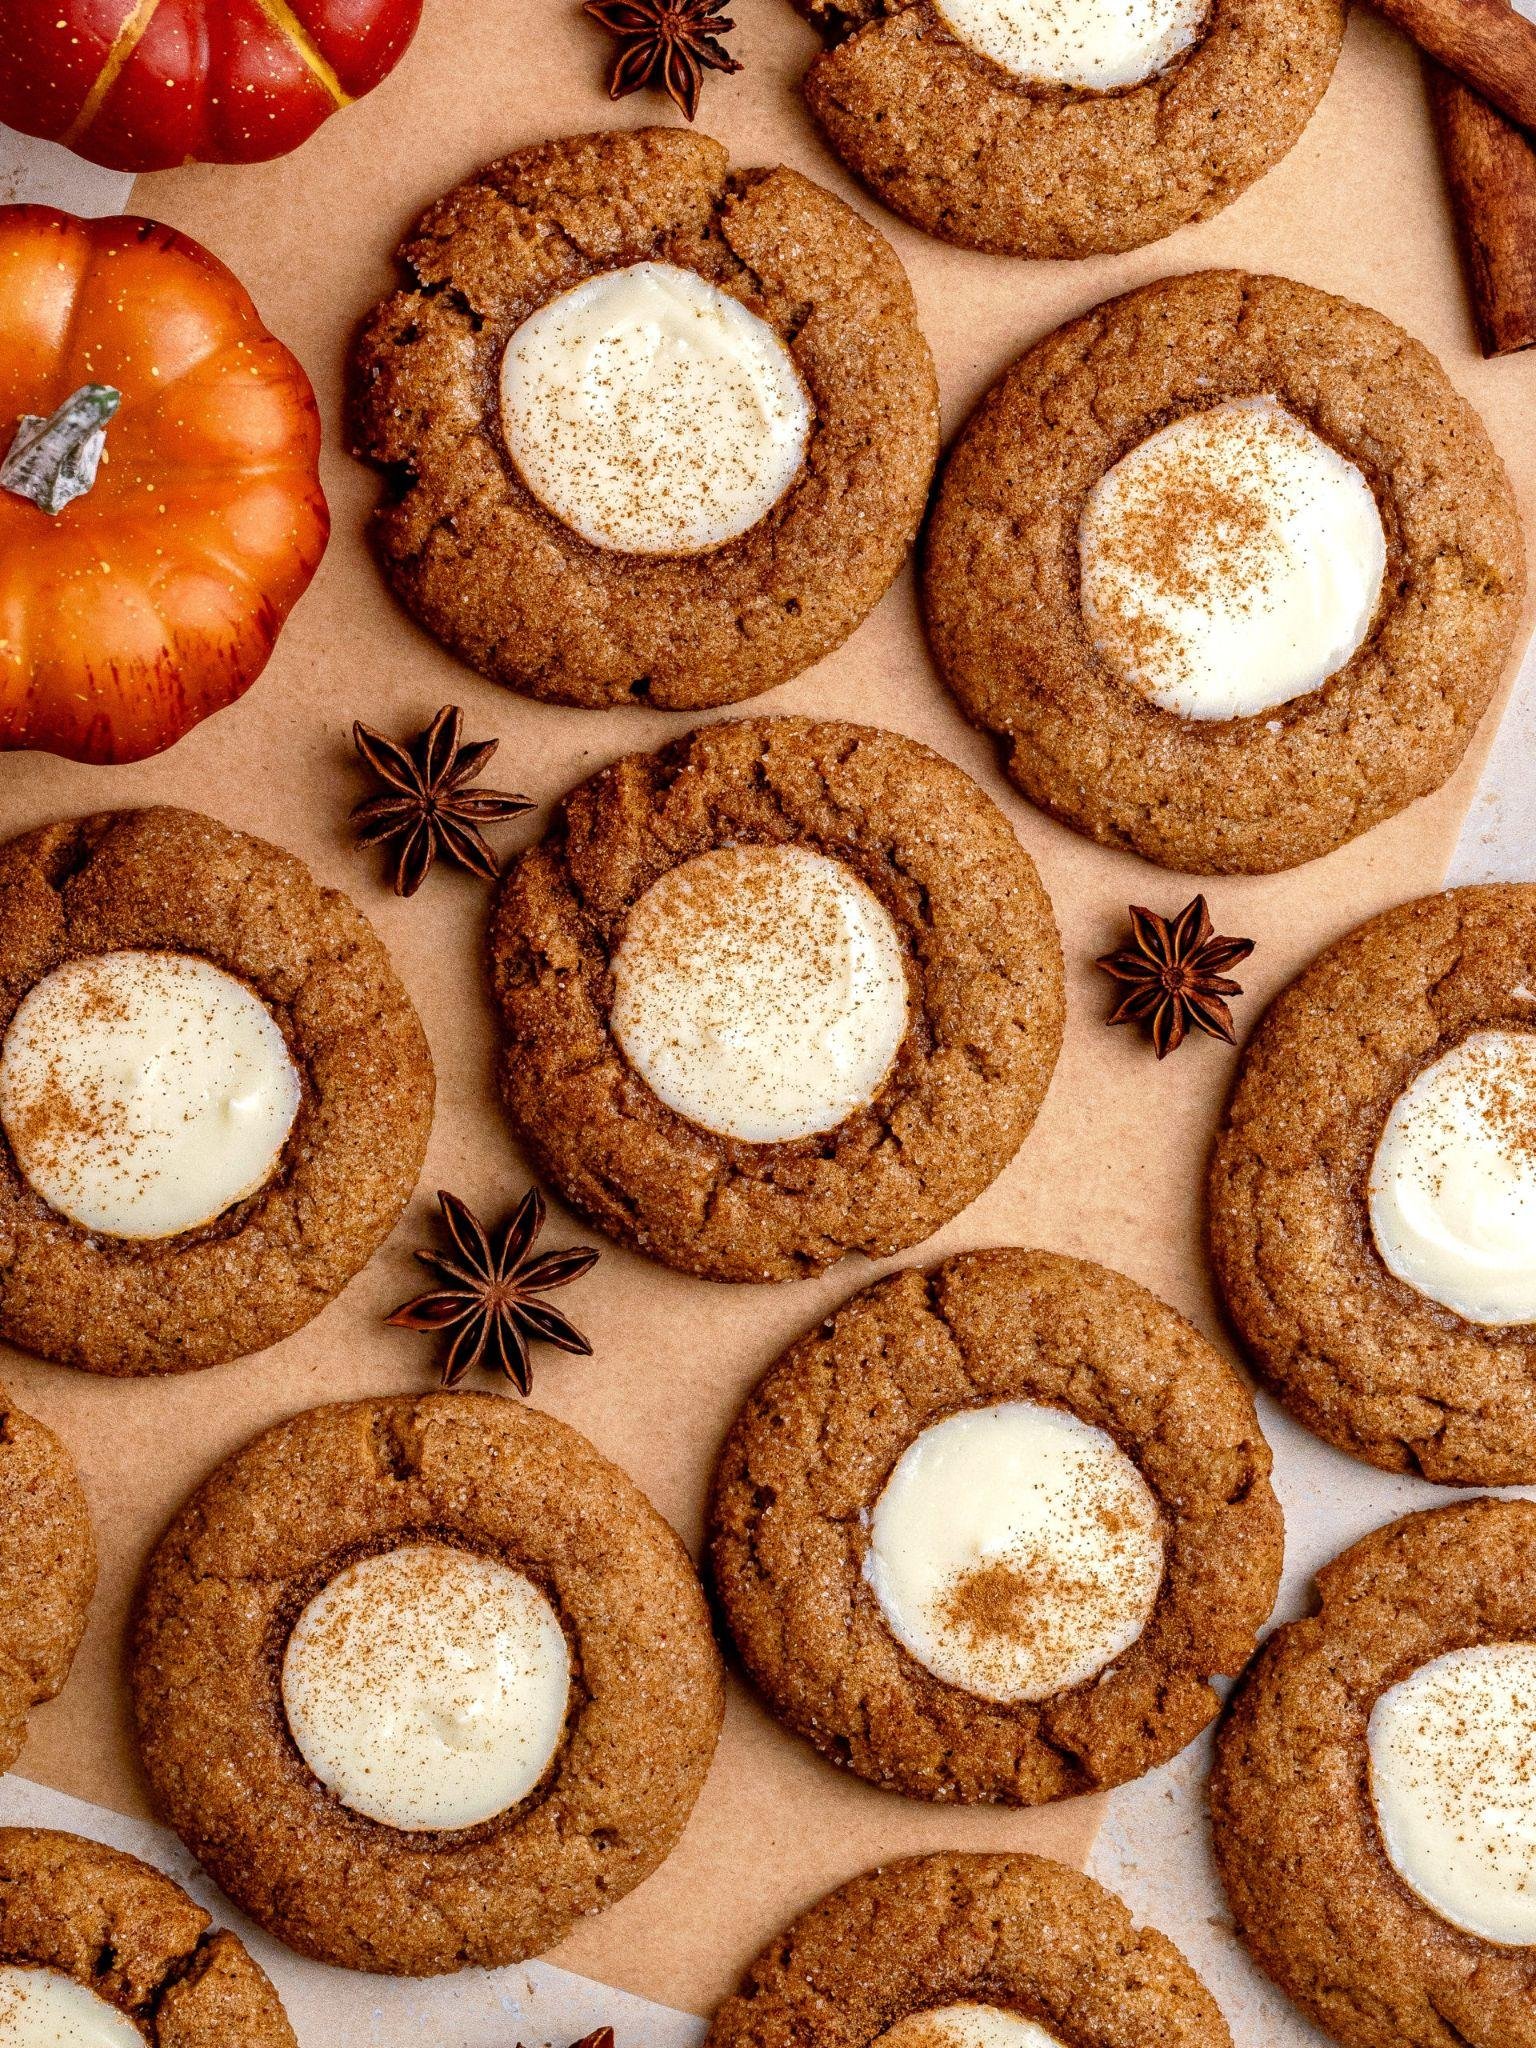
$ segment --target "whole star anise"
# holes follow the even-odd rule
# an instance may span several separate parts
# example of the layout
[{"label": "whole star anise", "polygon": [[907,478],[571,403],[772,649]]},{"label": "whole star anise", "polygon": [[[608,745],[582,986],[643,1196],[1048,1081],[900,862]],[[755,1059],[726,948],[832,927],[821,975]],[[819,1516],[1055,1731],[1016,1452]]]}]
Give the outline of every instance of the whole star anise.
[{"label": "whole star anise", "polygon": [[605,2026],[596,2030],[581,2040],[572,2044],[572,2048],[615,2048],[615,2033],[612,2027]]},{"label": "whole star anise", "polygon": [[466,786],[498,750],[496,739],[461,744],[462,713],[457,706],[443,706],[429,727],[402,744],[356,721],[353,728],[354,747],[370,770],[387,786],[387,793],[358,803],[350,815],[359,844],[389,846],[392,884],[395,894],[410,897],[420,886],[438,856],[491,881],[500,867],[479,826],[508,820],[534,808],[528,797]]},{"label": "whole star anise", "polygon": [[444,1284],[403,1304],[386,1319],[391,1326],[452,1333],[442,1362],[442,1385],[455,1389],[474,1366],[482,1362],[503,1374],[526,1396],[532,1387],[529,1341],[545,1342],[574,1355],[591,1356],[592,1346],[568,1319],[537,1296],[575,1280],[591,1268],[600,1254],[594,1247],[576,1246],[531,1257],[530,1252],[545,1223],[545,1206],[540,1191],[531,1187],[495,1240],[463,1201],[444,1190],[437,1197],[456,1255],[418,1250],[416,1256]]},{"label": "whole star anise", "polygon": [[1095,964],[1127,989],[1107,1021],[1111,1025],[1134,1021],[1148,1022],[1158,1059],[1178,1048],[1190,1026],[1229,1043],[1235,1042],[1233,1019],[1225,998],[1243,993],[1240,984],[1226,977],[1224,971],[1252,954],[1253,940],[1214,935],[1205,899],[1200,894],[1171,920],[1140,906],[1129,907],[1133,943],[1099,958]]},{"label": "whole star anise", "polygon": [[720,15],[726,0],[585,0],[583,11],[620,40],[609,83],[610,97],[617,99],[646,87],[664,88],[687,119],[694,120],[705,68],[728,74],[743,69],[716,38],[735,29],[734,21]]}]

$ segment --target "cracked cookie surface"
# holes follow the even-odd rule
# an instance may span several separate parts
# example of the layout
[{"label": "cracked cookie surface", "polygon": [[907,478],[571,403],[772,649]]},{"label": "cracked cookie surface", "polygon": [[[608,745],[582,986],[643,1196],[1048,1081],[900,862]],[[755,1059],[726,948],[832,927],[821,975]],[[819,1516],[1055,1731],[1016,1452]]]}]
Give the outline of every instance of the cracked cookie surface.
[{"label": "cracked cookie surface", "polygon": [[294,2048],[295,2038],[272,1984],[232,1933],[212,1929],[211,1917],[171,1880],[134,1857],[73,1834],[30,1828],[0,1828],[0,1959],[59,1972],[85,1987],[135,2025],[151,2048]]},{"label": "cracked cookie surface", "polygon": [[[1429,351],[1377,313],[1285,279],[1227,271],[1167,279],[1110,301],[1058,330],[1018,359],[984,398],[949,455],[925,543],[923,602],[934,659],[969,717],[1000,741],[1008,774],[1035,803],[1087,836],[1186,872],[1268,872],[1322,855],[1440,786],[1458,764],[1501,678],[1526,587],[1523,543],[1511,485],[1485,430]],[[1382,601],[1363,645],[1320,687],[1270,711],[1232,719],[1193,720],[1163,709],[1113,673],[1096,650],[1079,598],[1079,531],[1088,496],[1109,468],[1173,417],[1240,396],[1271,396],[1364,472],[1382,512],[1388,551]]]},{"label": "cracked cookie surface", "polygon": [[4,1388],[0,1386],[0,1773],[10,1768],[23,1747],[29,1710],[55,1697],[63,1687],[84,1630],[96,1579],[96,1552],[88,1508],[72,1457],[51,1430],[13,1406]]},{"label": "cracked cookie surface", "polygon": [[[906,558],[920,520],[938,449],[937,382],[904,270],[882,236],[833,195],[787,167],[731,173],[720,144],[673,128],[552,140],[484,168],[429,210],[398,252],[409,283],[381,302],[365,322],[352,354],[350,415],[353,451],[383,471],[389,490],[372,523],[373,541],[395,593],[431,635],[480,672],[534,697],[591,706],[640,701],[675,710],[738,701],[795,675],[843,641],[882,594]],[[505,447],[496,395],[500,357],[515,328],[541,306],[595,274],[646,260],[694,271],[762,317],[788,349],[816,412],[802,471],[769,513],[737,538],[702,554],[650,557],[594,547],[542,506],[526,487]]]},{"label": "cracked cookie surface", "polygon": [[334,1297],[382,1244],[414,1189],[431,1123],[434,1077],[423,1029],[379,939],[346,896],[320,886],[295,856],[192,811],[156,808],[99,814],[43,828],[0,846],[0,1034],[32,987],[63,963],[125,949],[185,954],[209,961],[252,989],[278,1021],[302,1085],[299,1110],[272,1177],[209,1224],[162,1239],[126,1240],[88,1232],[48,1205],[23,1178],[10,1146],[0,1137],[0,1335],[24,1350],[104,1374],[148,1374],[204,1368],[263,1349],[303,1325]]},{"label": "cracked cookie surface", "polygon": [[1536,1970],[1530,1949],[1493,1943],[1453,1926],[1412,1893],[1387,1858],[1369,1789],[1367,1729],[1376,1700],[1413,1670],[1456,1649],[1536,1638],[1536,1505],[1484,1499],[1412,1515],[1369,1534],[1318,1573],[1319,1612],[1275,1631],[1240,1685],[1220,1731],[1210,1793],[1215,1852],[1237,1931],[1262,1967],[1328,2035],[1351,2048],[1531,2048]]},{"label": "cracked cookie surface", "polygon": [[1231,2048],[1231,2038],[1215,2002],[1177,1948],[1154,1928],[1138,1928],[1120,1900],[1086,1875],[1032,1855],[946,1853],[900,1861],[858,1877],[814,1904],[768,1945],[748,1970],[740,1992],[717,2010],[703,2048],[865,2048],[907,2016],[956,2004],[994,2004],[1079,2048]]},{"label": "cracked cookie surface", "polygon": [[[996,1178],[1018,1149],[1042,1100],[1060,1045],[1064,1007],[1061,950],[1047,897],[1005,817],[961,769],[914,741],[872,727],[788,718],[725,723],[697,731],[656,754],[627,756],[570,793],[546,838],[507,870],[492,917],[489,946],[492,992],[501,1027],[500,1086],[513,1125],[543,1175],[591,1222],[651,1257],[703,1277],[742,1281],[784,1280],[822,1271],[846,1252],[891,1253],[927,1237]],[[657,878],[699,853],[735,844],[801,845],[846,863],[890,913],[907,955],[909,1028],[878,1096],[831,1131],[775,1145],[737,1141],[694,1124],[666,1107],[624,1057],[611,1027],[613,957],[632,905]]]},{"label": "cracked cookie surface", "polygon": [[[216,1470],[181,1511],[151,1559],[139,1595],[130,1657],[139,1751],[159,1809],[227,1893],[263,1927],[302,1953],[349,1968],[418,1976],[516,1962],[553,1946],[579,1916],[599,1910],[639,1884],[675,1846],[709,1767],[723,1710],[723,1677],[698,1579],[678,1538],[631,1481],[574,1430],[536,1411],[493,1396],[459,1394],[341,1404],[300,1415],[258,1438]],[[572,1691],[564,1737],[541,1784],[509,1812],[467,1830],[407,1832],[364,1817],[331,1795],[306,1766],[286,1722],[279,1675],[288,1634],[307,1601],[349,1562],[419,1540],[441,1541],[502,1562],[534,1581],[562,1619],[571,1652]]]},{"label": "cracked cookie surface", "polygon": [[1381,1131],[1397,1097],[1425,1068],[1478,1029],[1531,1030],[1536,982],[1536,885],[1466,887],[1410,902],[1365,923],[1330,947],[1274,1000],[1245,1051],[1208,1175],[1212,1261],[1243,1344],[1280,1399],[1307,1428],[1373,1464],[1447,1483],[1491,1485],[1536,1481],[1536,1325],[1479,1326],[1434,1301],[1391,1273],[1376,1250],[1368,1213],[1368,1178]]},{"label": "cracked cookie surface", "polygon": [[933,235],[968,247],[1039,257],[1069,257],[1131,249],[1219,211],[1283,157],[1297,141],[1330,81],[1345,26],[1341,0],[1213,0],[1200,40],[1169,68],[1132,87],[1103,92],[1027,83],[958,39],[933,0],[796,0],[829,43],[811,65],[802,84],[807,106],[831,147],[856,176],[899,215]]},{"label": "cracked cookie surface", "polygon": [[[1217,1352],[1178,1314],[1129,1279],[1098,1266],[1040,1251],[996,1250],[955,1257],[929,1272],[906,1270],[857,1295],[770,1368],[735,1420],[718,1464],[711,1495],[709,1553],[715,1587],[746,1668],[779,1717],[834,1761],[877,1784],[935,1800],[1033,1804],[1123,1782],[1167,1760],[1209,1723],[1218,1708],[1209,1678],[1241,1669],[1276,1596],[1284,1532],[1269,1481],[1270,1457],[1245,1386]],[[1098,1677],[1036,1703],[995,1702],[935,1677],[896,1640],[864,1576],[871,1512],[897,1461],[920,1434],[947,1415],[1018,1399],[1063,1409],[1112,1437],[1151,1489],[1163,1519],[1164,1578],[1142,1635]]]}]

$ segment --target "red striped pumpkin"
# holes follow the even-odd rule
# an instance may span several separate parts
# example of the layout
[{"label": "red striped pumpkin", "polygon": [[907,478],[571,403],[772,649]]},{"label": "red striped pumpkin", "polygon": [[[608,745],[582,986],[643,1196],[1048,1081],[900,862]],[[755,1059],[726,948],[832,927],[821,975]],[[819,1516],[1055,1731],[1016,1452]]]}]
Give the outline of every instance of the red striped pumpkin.
[{"label": "red striped pumpkin", "polygon": [[378,85],[402,55],[419,21],[422,0],[0,0],[0,120],[22,131],[55,140],[102,165],[132,172],[169,168],[188,161],[253,162],[280,156],[301,144],[329,115]]}]

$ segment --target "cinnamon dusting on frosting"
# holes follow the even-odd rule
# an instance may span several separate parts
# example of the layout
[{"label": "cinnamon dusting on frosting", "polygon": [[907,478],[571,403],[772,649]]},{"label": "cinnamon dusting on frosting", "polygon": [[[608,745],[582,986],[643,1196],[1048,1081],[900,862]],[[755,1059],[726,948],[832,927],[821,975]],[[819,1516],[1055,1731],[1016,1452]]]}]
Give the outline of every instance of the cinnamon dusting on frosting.
[{"label": "cinnamon dusting on frosting", "polygon": [[613,962],[612,1027],[628,1058],[665,1104],[706,1128],[753,1142],[785,1141],[831,1129],[878,1094],[908,1026],[904,949],[892,917],[859,877],[842,862],[798,844],[726,846],[697,856],[662,876],[633,906]]},{"label": "cinnamon dusting on frosting", "polygon": [[1100,655],[1124,680],[1164,708],[1195,718],[1251,715],[1315,689],[1355,653],[1374,616],[1385,567],[1385,536],[1374,495],[1359,469],[1271,397],[1232,400],[1185,414],[1126,453],[1095,486],[1081,519],[1080,560],[1083,611]]}]

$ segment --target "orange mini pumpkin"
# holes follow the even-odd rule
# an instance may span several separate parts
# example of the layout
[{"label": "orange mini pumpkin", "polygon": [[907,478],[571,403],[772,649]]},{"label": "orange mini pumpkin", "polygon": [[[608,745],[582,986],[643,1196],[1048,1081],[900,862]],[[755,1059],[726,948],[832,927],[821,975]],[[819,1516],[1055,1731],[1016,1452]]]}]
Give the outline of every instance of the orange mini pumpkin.
[{"label": "orange mini pumpkin", "polygon": [[42,748],[82,761],[125,762],[158,752],[240,695],[257,676],[324,552],[330,523],[316,468],[321,435],[312,389],[298,361],[264,328],[245,290],[224,266],[192,239],[144,218],[81,219],[47,206],[0,207],[0,744],[0,748]]}]

